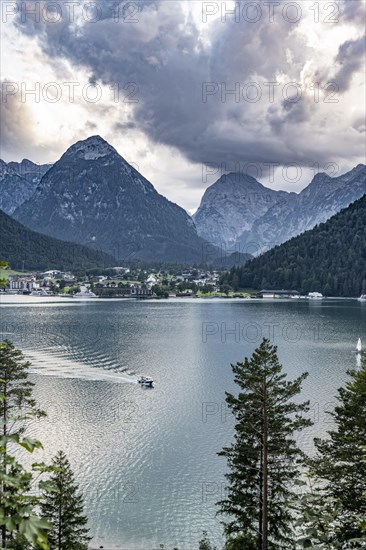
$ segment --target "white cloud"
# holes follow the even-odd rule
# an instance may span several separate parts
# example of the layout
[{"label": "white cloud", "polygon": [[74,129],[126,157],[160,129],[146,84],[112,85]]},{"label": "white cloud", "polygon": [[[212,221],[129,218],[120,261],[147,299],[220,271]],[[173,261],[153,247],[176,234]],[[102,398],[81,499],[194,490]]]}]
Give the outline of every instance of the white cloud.
[{"label": "white cloud", "polygon": [[[262,182],[272,187],[298,190],[310,180],[314,165],[322,168],[334,162],[341,171],[364,161],[364,109],[365,85],[363,59],[364,50],[362,18],[365,9],[356,2],[340,2],[339,22],[325,23],[324,18],[332,15],[326,8],[327,2],[319,2],[319,23],[314,22],[315,12],[309,9],[310,2],[302,2],[302,16],[298,23],[290,23],[282,14],[286,1],[277,7],[271,23],[266,9],[257,23],[250,23],[243,18],[246,2],[239,2],[239,21],[229,15],[222,21],[222,2],[144,2],[142,11],[128,16],[138,18],[138,22],[114,21],[110,11],[103,9],[103,19],[95,23],[86,22],[79,7],[77,22],[69,23],[66,17],[59,23],[35,22],[31,16],[24,22],[12,18],[4,25],[3,78],[18,84],[24,82],[29,90],[37,83],[52,94],[51,82],[57,83],[62,92],[60,100],[52,104],[41,96],[38,103],[29,95],[23,104],[19,93],[1,106],[7,119],[2,137],[2,154],[6,160],[29,157],[38,162],[55,161],[73,141],[98,133],[111,142],[128,161],[137,164],[142,174],[149,179],[160,192],[189,210],[196,208],[203,190],[223,169],[255,163],[262,173]],[[282,177],[291,162],[303,167],[301,178],[294,183]],[[101,99],[95,104],[82,94],[82,90],[92,91],[95,83],[101,92]],[[264,163],[273,163],[286,166],[275,169],[276,181],[269,181]],[[213,178],[202,178],[202,166],[205,162],[217,166]],[[212,82],[214,93],[201,101],[204,82]],[[69,101],[69,82],[76,82],[74,102]],[[302,98],[294,102],[295,87],[290,82],[297,82]],[[250,94],[260,90],[260,100],[252,103]],[[209,3],[216,14],[202,17]],[[229,92],[239,86],[239,99]],[[120,91],[119,102],[113,94],[118,84]],[[268,81],[279,83],[272,88],[273,102]],[[227,2],[227,10],[236,4]]]}]

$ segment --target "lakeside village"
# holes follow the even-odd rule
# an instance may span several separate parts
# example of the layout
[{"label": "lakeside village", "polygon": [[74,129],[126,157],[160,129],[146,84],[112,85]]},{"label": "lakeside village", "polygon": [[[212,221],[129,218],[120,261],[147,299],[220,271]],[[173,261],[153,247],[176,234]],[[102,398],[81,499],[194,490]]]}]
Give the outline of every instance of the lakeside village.
[{"label": "lakeside village", "polygon": [[50,270],[43,272],[22,273],[10,272],[6,282],[2,281],[0,292],[7,294],[17,294],[35,296],[51,296],[83,298],[138,298],[136,299],[201,297],[228,298],[304,298],[319,299],[323,298],[322,293],[312,292],[305,296],[294,290],[262,290],[258,292],[242,292],[236,291],[226,284],[222,284],[220,272],[197,269],[190,269],[185,271],[132,269],[128,267],[113,267],[105,270],[103,274],[95,273],[78,277],[72,273],[58,270]]},{"label": "lakeside village", "polygon": [[0,291],[9,294],[18,294],[38,296],[91,297],[116,298],[158,298],[207,296],[229,294],[229,289],[220,287],[220,273],[216,271],[210,271],[195,269],[183,271],[134,269],[127,267],[114,267],[106,269],[103,273],[94,272],[83,276],[78,276],[70,272],[65,272],[58,270],[50,270],[43,272],[19,273],[8,275],[7,285],[0,285]]}]

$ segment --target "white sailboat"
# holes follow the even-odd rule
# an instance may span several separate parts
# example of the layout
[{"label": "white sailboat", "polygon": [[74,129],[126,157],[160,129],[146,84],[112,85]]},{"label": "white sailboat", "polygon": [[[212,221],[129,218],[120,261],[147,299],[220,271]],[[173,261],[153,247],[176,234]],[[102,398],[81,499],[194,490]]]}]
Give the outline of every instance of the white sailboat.
[{"label": "white sailboat", "polygon": [[359,338],[356,346],[356,353],[360,354],[362,350],[362,347],[361,338]]}]

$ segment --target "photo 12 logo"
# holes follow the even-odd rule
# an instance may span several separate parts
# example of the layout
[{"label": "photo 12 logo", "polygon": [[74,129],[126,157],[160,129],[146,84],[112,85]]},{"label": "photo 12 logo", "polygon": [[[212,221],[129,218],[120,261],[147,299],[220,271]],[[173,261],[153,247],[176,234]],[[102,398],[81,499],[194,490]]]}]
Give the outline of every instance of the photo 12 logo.
[{"label": "photo 12 logo", "polygon": [[110,402],[105,397],[98,400],[92,400],[88,402],[72,402],[66,407],[56,403],[50,404],[44,408],[47,417],[42,417],[37,421],[48,424],[57,424],[65,422],[80,425],[98,425],[99,427],[117,425],[119,431],[124,432],[128,431],[139,422],[140,412],[138,404],[131,400],[122,402],[116,405]]},{"label": "photo 12 logo", "polygon": [[314,103],[339,103],[337,96],[339,89],[337,82],[327,82],[323,84],[315,81],[306,87],[297,81],[292,81],[283,83],[275,81],[259,82],[255,81],[245,82],[202,82],[202,102],[207,103],[212,98],[223,103],[231,102],[236,103],[247,102],[245,103],[255,104],[261,101],[272,104],[279,100],[291,103],[296,103],[304,99],[306,93],[311,92]]},{"label": "photo 12 logo", "polygon": [[135,24],[139,22],[140,13],[142,9],[141,3],[136,1],[125,1],[105,0],[97,2],[90,1],[86,2],[82,1],[32,1],[28,0],[24,1],[8,1],[6,0],[1,2],[1,17],[2,23],[7,23],[13,21],[15,17],[23,24],[29,22],[53,25],[66,22],[70,24],[76,23],[91,24],[95,24],[104,20],[109,19],[116,23]]},{"label": "photo 12 logo", "polygon": [[[116,505],[131,504],[137,504],[140,499],[140,494],[141,488],[139,484],[134,482],[129,482],[123,483],[110,487],[108,483],[99,480],[101,484],[90,486],[89,484],[83,492],[83,495],[87,503],[98,502],[104,501],[109,503],[112,502]],[[106,546],[100,548],[107,550]]]},{"label": "photo 12 logo", "polygon": [[10,97],[19,99],[21,103],[26,103],[32,101],[37,104],[44,100],[47,103],[57,103],[63,100],[69,103],[82,102],[94,104],[106,99],[115,103],[130,103],[134,104],[139,103],[139,88],[138,84],[134,82],[120,83],[113,83],[107,88],[102,86],[96,82],[81,83],[76,81],[59,83],[54,81],[46,83],[36,82],[32,83],[26,82],[17,82],[5,80],[1,83],[1,102],[8,103]]},{"label": "photo 12 logo", "polygon": [[206,24],[215,19],[220,18],[222,23],[230,22],[255,24],[261,22],[275,23],[282,20],[289,24],[298,24],[305,17],[311,16],[311,20],[315,23],[326,23],[333,24],[339,22],[340,10],[339,2],[316,2],[306,1],[298,2],[290,1],[286,2],[272,1],[255,1],[247,0],[243,2],[235,1],[237,2],[202,2],[202,23]]},{"label": "photo 12 logo", "polygon": [[220,163],[209,161],[202,164],[201,175],[202,183],[207,183],[224,176],[230,174],[230,178],[236,183],[240,183],[241,178],[252,177],[258,180],[266,178],[266,182],[270,184],[275,183],[278,170],[283,181],[287,183],[296,183],[301,180],[305,167],[313,172],[314,176],[321,172],[325,172],[329,177],[334,177],[339,173],[340,169],[339,165],[335,162],[328,162],[324,164],[317,162],[310,162],[308,167],[303,166],[295,162],[281,164],[277,162],[266,162],[260,163],[235,161],[237,162],[222,162]]},{"label": "photo 12 logo", "polygon": [[[235,423],[235,416],[225,400],[220,402],[202,402],[201,419],[203,424],[214,425],[220,425],[229,422]],[[336,405],[336,402],[326,402],[321,405],[319,402],[310,400],[309,403],[309,409],[306,414],[306,417],[311,419],[311,420],[314,425],[319,423],[324,424],[331,423],[332,421],[331,413]]]},{"label": "photo 12 logo", "polygon": [[317,323],[308,325],[304,325],[296,322],[290,322],[282,324],[275,321],[268,321],[264,323],[250,322],[252,323],[243,323],[238,321],[233,323],[219,322],[202,322],[202,342],[207,343],[220,342],[221,344],[234,343],[251,343],[256,344],[260,342],[263,338],[267,338],[273,342],[283,341],[292,344],[296,344],[300,341],[327,342],[335,342],[339,336],[339,332],[334,325],[327,323]]}]

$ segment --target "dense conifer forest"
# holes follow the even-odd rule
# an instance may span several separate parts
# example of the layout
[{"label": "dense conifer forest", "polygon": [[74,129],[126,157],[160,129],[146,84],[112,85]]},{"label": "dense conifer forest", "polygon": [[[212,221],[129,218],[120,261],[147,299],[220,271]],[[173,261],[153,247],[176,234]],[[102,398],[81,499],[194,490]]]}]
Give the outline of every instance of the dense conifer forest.
[{"label": "dense conifer forest", "polygon": [[27,270],[47,269],[78,270],[110,266],[116,262],[112,257],[103,252],[79,244],[67,242],[35,232],[24,226],[0,210],[0,258],[9,262],[13,269],[19,269],[23,267]]},{"label": "dense conifer forest", "polygon": [[366,194],[363,197],[325,222],[252,260],[243,267],[235,267],[221,277],[221,284],[231,286],[234,290],[245,289],[280,289],[297,290],[303,294],[313,291],[321,292],[326,296],[358,296],[362,293],[366,293]]}]

